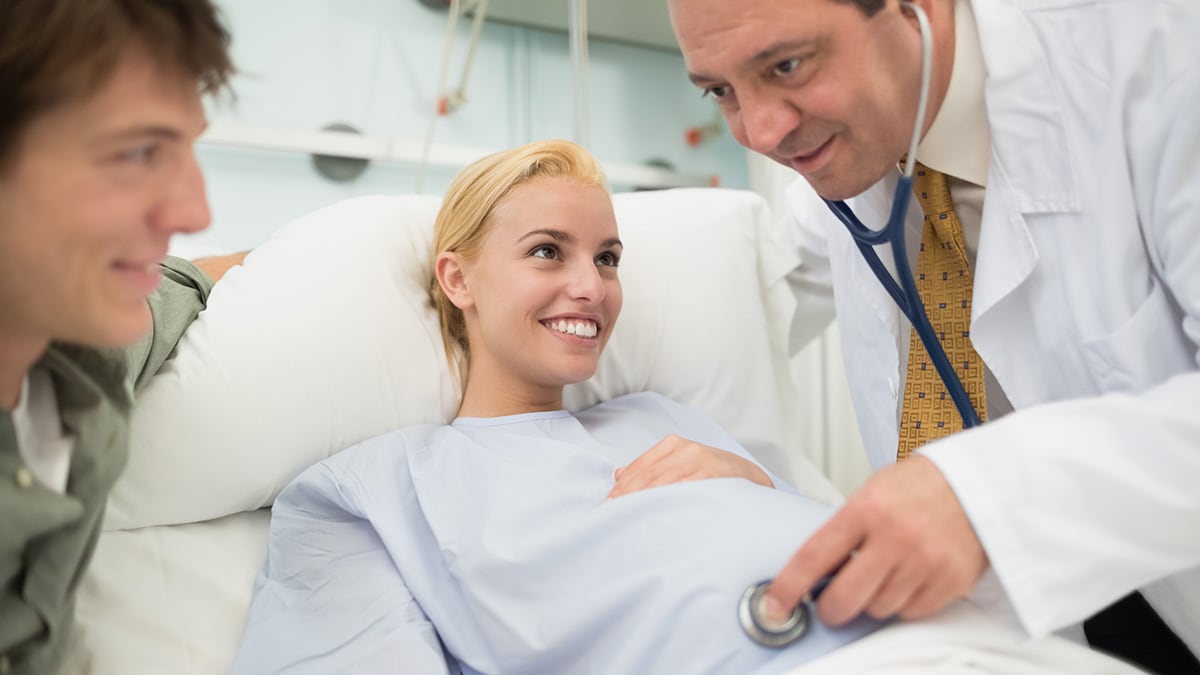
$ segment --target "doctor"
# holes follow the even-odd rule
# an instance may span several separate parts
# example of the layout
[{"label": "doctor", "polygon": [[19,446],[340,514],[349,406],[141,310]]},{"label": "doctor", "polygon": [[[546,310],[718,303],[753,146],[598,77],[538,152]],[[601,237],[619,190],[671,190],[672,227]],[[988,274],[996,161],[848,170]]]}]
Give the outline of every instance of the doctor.
[{"label": "doctor", "polygon": [[[908,256],[930,316],[985,425],[951,434],[961,422],[941,387],[922,378],[927,354],[841,224],[819,199],[844,200],[873,229],[885,223],[917,112],[921,51],[916,15],[893,0],[669,0],[672,20],[692,81],[718,103],[738,141],[805,176],[792,189],[792,232],[804,260],[794,277],[805,312],[796,325],[812,334],[837,312],[860,429],[876,474],[779,573],[767,596],[778,613],[793,606],[817,579],[848,559],[818,603],[821,619],[838,624],[858,614],[923,618],[966,595],[1014,617],[1034,637],[1084,622],[1091,643],[1159,671],[1194,672],[1200,647],[1200,73],[1200,6],[1185,0],[1014,2],[1010,0],[915,0],[930,21],[933,48],[930,96],[916,159],[920,176],[907,214]],[[894,270],[892,254],[884,246],[878,254]],[[949,289],[921,285],[951,279]]]}]

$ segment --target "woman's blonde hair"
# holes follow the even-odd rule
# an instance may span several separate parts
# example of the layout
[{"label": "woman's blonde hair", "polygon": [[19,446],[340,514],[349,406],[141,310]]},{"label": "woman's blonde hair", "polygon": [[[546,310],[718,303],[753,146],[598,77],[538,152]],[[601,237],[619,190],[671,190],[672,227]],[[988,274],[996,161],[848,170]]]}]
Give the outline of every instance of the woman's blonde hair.
[{"label": "woman's blonde hair", "polygon": [[607,188],[603,172],[594,158],[578,144],[564,140],[547,140],[532,143],[488,156],[469,165],[458,174],[448,188],[435,222],[434,243],[430,268],[435,271],[429,287],[430,297],[438,314],[448,363],[464,385],[470,353],[463,312],[451,302],[439,283],[436,273],[436,259],[442,252],[454,252],[469,262],[478,257],[492,214],[497,206],[518,187],[536,178],[567,178],[585,185]]}]

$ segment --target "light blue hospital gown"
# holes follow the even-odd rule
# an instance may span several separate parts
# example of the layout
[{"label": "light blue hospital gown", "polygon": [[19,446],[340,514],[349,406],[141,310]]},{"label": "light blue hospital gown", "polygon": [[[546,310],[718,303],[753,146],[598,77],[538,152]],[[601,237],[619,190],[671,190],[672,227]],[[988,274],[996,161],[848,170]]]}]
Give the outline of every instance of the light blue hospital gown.
[{"label": "light blue hospital gown", "polygon": [[800,495],[731,478],[684,482],[606,500],[616,467],[626,465],[670,433],[750,457],[734,440],[701,412],[647,392],[613,400],[576,414],[558,410],[496,418],[460,418],[450,426],[419,426],[372,439],[309,468],[280,494],[273,508],[267,562],[259,577],[234,673],[441,673],[597,673],[632,674],[777,673],[816,657],[875,628],[866,620],[833,630],[818,623],[801,642],[783,651],[758,647],[741,632],[735,610],[745,586],[774,574],[809,534],[832,513],[830,508]]}]

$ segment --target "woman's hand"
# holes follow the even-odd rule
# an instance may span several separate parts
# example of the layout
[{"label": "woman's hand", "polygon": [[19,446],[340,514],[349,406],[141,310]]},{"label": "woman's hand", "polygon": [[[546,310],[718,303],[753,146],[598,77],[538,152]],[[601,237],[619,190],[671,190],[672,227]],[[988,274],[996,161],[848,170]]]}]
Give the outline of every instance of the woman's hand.
[{"label": "woman's hand", "polygon": [[615,485],[608,495],[610,499],[642,490],[686,481],[726,477],[739,477],[767,487],[774,487],[773,483],[764,471],[754,463],[735,454],[708,446],[671,434],[656,444],[627,466],[618,468],[615,473]]}]

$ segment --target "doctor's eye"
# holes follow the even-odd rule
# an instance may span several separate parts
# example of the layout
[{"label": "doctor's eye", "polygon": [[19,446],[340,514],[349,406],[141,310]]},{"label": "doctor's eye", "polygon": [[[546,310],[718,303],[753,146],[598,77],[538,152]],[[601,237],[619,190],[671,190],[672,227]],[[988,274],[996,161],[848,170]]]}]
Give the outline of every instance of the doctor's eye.
[{"label": "doctor's eye", "polygon": [[792,58],[778,63],[773,67],[773,73],[777,75],[788,75],[794,73],[799,67],[800,63],[800,59],[796,58]]},{"label": "doctor's eye", "polygon": [[529,255],[535,257],[551,260],[559,259],[558,250],[556,246],[549,244],[542,244],[530,250]]},{"label": "doctor's eye", "polygon": [[702,97],[710,97],[719,102],[726,98],[730,92],[729,87],[725,86],[712,86],[704,89],[702,93]]}]

